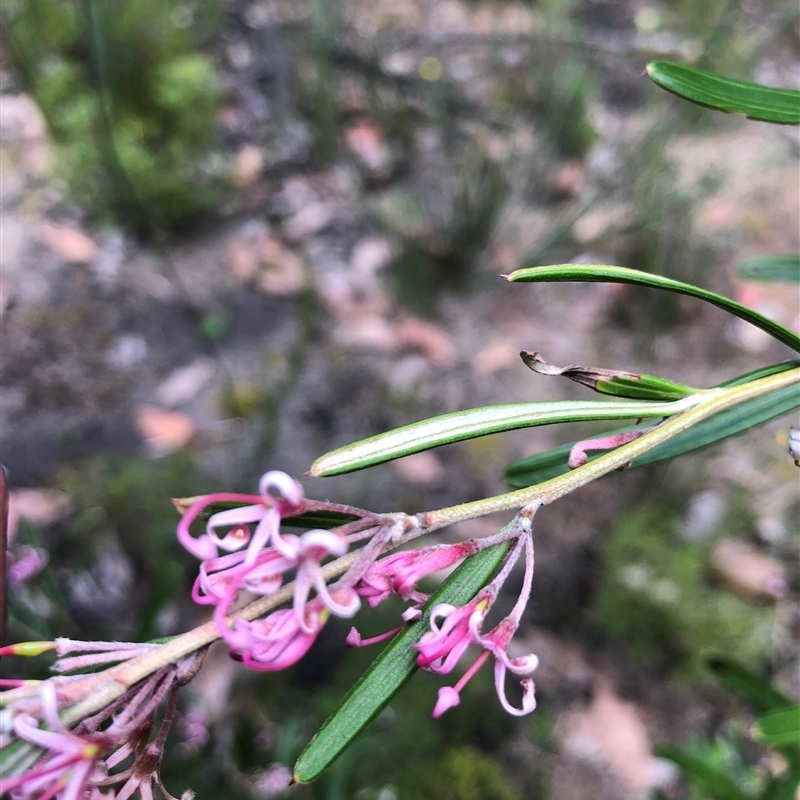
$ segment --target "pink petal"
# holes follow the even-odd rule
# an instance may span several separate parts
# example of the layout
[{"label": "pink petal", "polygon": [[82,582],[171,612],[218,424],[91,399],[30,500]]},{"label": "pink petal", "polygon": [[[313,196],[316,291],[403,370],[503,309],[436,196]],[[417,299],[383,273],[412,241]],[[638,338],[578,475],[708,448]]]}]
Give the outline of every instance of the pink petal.
[{"label": "pink petal", "polygon": [[273,508],[265,508],[262,517],[257,525],[252,538],[248,545],[244,564],[248,567],[253,564],[268,542],[279,529],[280,525],[280,516]]}]

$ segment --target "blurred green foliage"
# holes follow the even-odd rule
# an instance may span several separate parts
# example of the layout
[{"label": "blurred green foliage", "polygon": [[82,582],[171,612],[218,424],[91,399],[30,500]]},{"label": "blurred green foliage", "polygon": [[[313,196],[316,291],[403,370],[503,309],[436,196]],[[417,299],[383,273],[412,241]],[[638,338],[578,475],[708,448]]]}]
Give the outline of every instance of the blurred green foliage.
[{"label": "blurred green foliage", "polygon": [[202,489],[190,455],[181,451],[156,464],[141,457],[97,457],[81,463],[64,467],[57,476],[57,486],[70,495],[77,511],[70,537],[79,537],[84,540],[95,541],[107,539],[111,535],[116,536],[133,556],[149,560],[155,570],[163,563],[164,549],[182,552],[175,538],[175,531],[179,515],[170,502],[171,498],[201,493]]},{"label": "blurred green foliage", "polygon": [[473,748],[463,747],[452,749],[446,753],[439,765],[434,783],[425,795],[425,799],[436,800],[519,800],[520,794],[507,777],[500,764]]},{"label": "blurred green foliage", "polygon": [[408,188],[391,188],[382,193],[376,202],[375,211],[385,229],[403,243],[403,252],[391,269],[396,296],[404,304],[424,313],[433,311],[442,290],[465,290],[469,288],[472,269],[489,241],[496,221],[508,193],[508,184],[502,167],[474,148],[458,159],[456,177],[443,185],[443,193],[431,200],[421,199]]},{"label": "blurred green foliage", "polygon": [[583,158],[597,136],[589,118],[589,107],[594,91],[594,80],[587,66],[575,60],[563,59],[552,73],[548,73],[546,87],[539,105],[537,120],[542,127],[556,154],[562,158]]},{"label": "blurred green foliage", "polygon": [[[139,457],[98,457],[63,468],[57,476],[57,486],[70,495],[76,510],[69,531],[51,544],[51,559],[70,571],[91,570],[101,553],[108,552],[109,546],[119,548],[131,565],[134,576],[134,590],[126,609],[127,619],[115,621],[130,631],[129,638],[137,642],[165,634],[158,626],[158,618],[168,603],[173,602],[177,584],[187,587],[194,574],[180,565],[182,561],[189,562],[176,540],[177,514],[169,499],[203,492],[203,483],[197,474],[190,454],[177,453],[156,464]],[[90,638],[102,632],[81,630],[81,638]],[[120,633],[113,628],[107,632],[119,637]]]},{"label": "blurred green foliage", "polygon": [[744,657],[757,656],[769,642],[773,614],[770,609],[750,604],[728,592],[711,585],[705,578],[707,560],[712,541],[689,541],[678,537],[676,530],[678,520],[674,510],[644,505],[619,518],[605,547],[603,568],[593,610],[604,629],[637,661],[680,671],[693,679],[698,673],[699,655],[704,648],[716,647]]},{"label": "blurred green foliage", "polygon": [[[707,741],[693,737],[688,740],[685,748],[686,752],[728,777],[742,789],[754,795],[763,785],[763,772],[749,763],[744,753],[745,738],[742,730],[737,730],[734,722],[723,736],[718,736],[712,741]],[[706,800],[708,793],[702,785],[690,784],[689,791],[689,800]]]},{"label": "blurred green foliage", "polygon": [[59,151],[58,168],[76,196],[102,220],[116,219],[146,232],[152,227],[173,229],[183,227],[214,208],[224,194],[228,182],[226,161],[215,153],[215,117],[222,93],[212,62],[196,48],[219,28],[221,7],[218,0],[199,0],[191,4],[180,0],[130,0],[114,2],[95,0],[27,0],[5,5],[9,21],[6,31],[12,57],[48,122]]},{"label": "blurred green foliage", "polygon": [[[800,727],[800,708],[788,698],[767,678],[736,659],[720,652],[709,652],[704,663],[725,688],[747,700],[751,706],[761,712],[767,711],[747,733],[747,725],[742,719],[729,719],[712,741],[690,737],[683,748],[664,743],[655,747],[655,754],[676,764],[689,788],[689,800],[791,800],[800,786]],[[763,724],[778,717],[782,720],[778,725],[784,741],[768,745],[772,751],[769,757],[759,756],[752,740],[759,740],[758,730]],[[665,794],[657,789],[652,800],[665,800]]]}]

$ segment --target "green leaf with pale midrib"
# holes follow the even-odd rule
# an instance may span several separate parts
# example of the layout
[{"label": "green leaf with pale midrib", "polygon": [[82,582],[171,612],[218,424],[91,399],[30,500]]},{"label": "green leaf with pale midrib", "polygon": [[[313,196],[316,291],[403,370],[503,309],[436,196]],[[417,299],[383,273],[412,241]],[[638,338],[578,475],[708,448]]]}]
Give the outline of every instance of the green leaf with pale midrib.
[{"label": "green leaf with pale midrib", "polygon": [[486,549],[470,557],[455,570],[425,604],[422,618],[396,636],[347,694],[339,707],[323,725],[299,757],[294,767],[294,779],[300,783],[307,783],[318,777],[350,744],[380,712],[418,668],[416,664],[417,651],[412,647],[429,627],[429,612],[436,604],[443,603],[462,605],[470,601],[494,574],[510,547],[509,542]]},{"label": "green leaf with pale midrib", "polygon": [[662,417],[668,416],[687,407],[679,402],[665,403],[642,401],[602,401],[588,400],[521,403],[491,406],[450,413],[418,422],[377,435],[326,453],[315,460],[308,474],[314,477],[326,477],[358,470],[446,444],[495,433],[517,429],[564,422]]},{"label": "green leaf with pale midrib", "polygon": [[511,282],[602,282],[631,284],[664,290],[698,298],[716,306],[762,329],[797,352],[800,352],[800,337],[781,324],[731,299],[702,288],[668,278],[628,268],[610,265],[570,264],[561,264],[523,268],[515,271],[505,277]]},{"label": "green leaf with pale midrib", "polygon": [[649,62],[646,68],[648,76],[659,86],[691,102],[728,113],[741,113],[754,120],[783,124],[800,125],[800,92],[792,89],[775,88],[718,75],[683,65],[660,61]]},{"label": "green leaf with pale midrib", "polygon": [[737,270],[740,277],[749,280],[763,282],[777,282],[800,283],[800,254],[783,254],[779,255],[756,256],[745,260],[738,265]]},{"label": "green leaf with pale midrib", "polygon": [[[701,422],[634,460],[631,468],[641,467],[679,456],[714,444],[737,435],[800,407],[800,386],[790,386],[756,399],[748,401]],[[567,458],[575,442],[511,463],[506,469],[504,476],[509,488],[518,489],[537,484],[568,472]],[[725,386],[738,385],[800,366],[799,360],[757,370],[720,385]],[[600,434],[605,436],[623,432],[631,428],[620,428]],[[603,454],[589,454],[589,461]]]}]

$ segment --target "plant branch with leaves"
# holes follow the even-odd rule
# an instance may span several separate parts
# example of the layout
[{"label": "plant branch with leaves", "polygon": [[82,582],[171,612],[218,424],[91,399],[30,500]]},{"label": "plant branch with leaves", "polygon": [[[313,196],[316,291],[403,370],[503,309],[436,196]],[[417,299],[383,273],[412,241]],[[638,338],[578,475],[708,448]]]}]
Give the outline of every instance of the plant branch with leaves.
[{"label": "plant branch with leaves", "polygon": [[[4,768],[0,789],[16,797],[100,798],[102,786],[122,785],[116,797],[152,796],[154,784],[169,798],[160,778],[161,758],[178,691],[195,677],[209,644],[223,640],[233,657],[252,669],[269,672],[289,668],[306,654],[331,616],[353,618],[365,603],[373,608],[395,595],[407,605],[395,629],[366,641],[354,627],[346,639],[352,647],[389,639],[389,644],[302,753],[293,769],[295,782],[313,781],[342,753],[419,668],[438,675],[454,672],[467,649],[477,650],[475,661],[453,685],[440,689],[433,718],[458,705],[464,686],[486,661],[493,660],[498,701],[510,714],[521,715],[534,711],[536,655],[510,656],[509,645],[523,616],[534,577],[534,516],[540,507],[556,501],[609,473],[671,458],[730,437],[800,407],[800,360],[787,360],[738,377],[714,388],[697,389],[658,377],[600,367],[550,365],[536,352],[522,351],[523,362],[539,374],[569,378],[607,397],[598,400],[520,403],[467,410],[429,419],[329,452],[313,462],[309,475],[323,477],[350,472],[447,444],[508,430],[575,421],[632,421],[628,427],[538,455],[509,467],[506,476],[512,492],[417,514],[383,513],[306,498],[300,484],[282,472],[267,472],[254,495],[220,493],[174,501],[181,514],[177,539],[200,563],[191,597],[213,613],[209,622],[170,640],[141,643],[54,641],[8,645],[1,654],[33,657],[55,650],[54,676],[42,682],[5,681],[0,738]],[[549,281],[619,282],[682,294],[711,304],[758,327],[799,354],[800,337],[791,330],[730,299],[696,286],[618,266],[566,264],[522,269],[505,276],[511,285]],[[779,122],[797,122],[790,113],[796,96],[701,79],[695,73],[655,63],[648,72],[658,82],[696,102],[711,104],[727,88],[735,96],[720,107]],[[494,535],[450,544],[416,541],[449,525],[500,511],[511,512],[510,522]],[[767,707],[757,726],[762,741],[784,747],[798,736],[794,708],[782,702]],[[524,581],[511,611],[488,631],[485,620],[515,564],[524,564]],[[418,588],[421,580],[434,571],[457,567],[430,596]],[[727,783],[704,774],[718,797],[739,797]],[[521,677],[517,700],[507,697],[508,672]],[[692,763],[675,749],[663,753],[687,770]]]}]

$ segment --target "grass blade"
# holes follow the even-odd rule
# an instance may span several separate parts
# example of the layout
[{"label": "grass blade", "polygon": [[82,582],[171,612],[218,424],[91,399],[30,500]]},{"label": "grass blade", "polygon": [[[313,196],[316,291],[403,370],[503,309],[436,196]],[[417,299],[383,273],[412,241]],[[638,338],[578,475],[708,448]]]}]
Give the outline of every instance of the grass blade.
[{"label": "grass blade", "polygon": [[772,685],[770,681],[747,667],[739,661],[726,653],[714,651],[705,656],[706,665],[720,683],[728,689],[735,692],[745,698],[760,712],[768,712],[787,707],[792,705],[792,701]]},{"label": "grass blade", "polygon": [[750,796],[746,794],[726,775],[698,758],[671,745],[660,745],[655,748],[655,754],[660,757],[671,761],[679,767],[687,781],[701,788],[712,800],[751,800]]},{"label": "grass blade", "polygon": [[755,735],[758,740],[767,744],[776,745],[800,745],[800,706],[795,705],[785,708],[770,712],[757,720],[755,727]]}]

